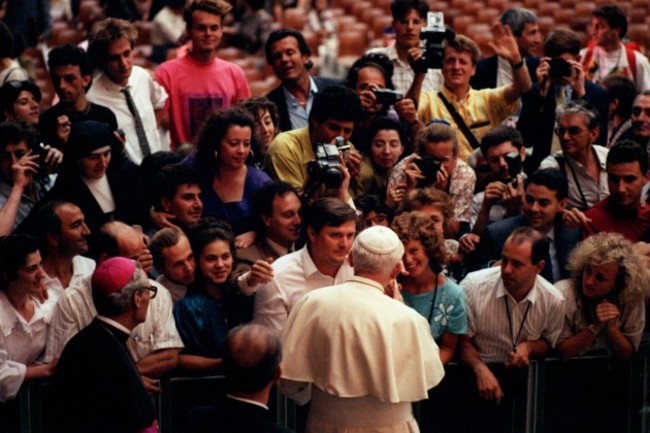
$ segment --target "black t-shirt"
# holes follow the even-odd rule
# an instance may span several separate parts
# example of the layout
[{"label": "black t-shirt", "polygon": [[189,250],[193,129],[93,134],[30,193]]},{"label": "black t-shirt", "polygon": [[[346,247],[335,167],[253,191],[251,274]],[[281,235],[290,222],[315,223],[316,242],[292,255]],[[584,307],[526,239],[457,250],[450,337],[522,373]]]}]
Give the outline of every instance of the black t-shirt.
[{"label": "black t-shirt", "polygon": [[90,103],[87,109],[81,112],[71,111],[66,110],[61,102],[54,106],[42,113],[39,119],[38,129],[42,134],[46,144],[49,144],[59,149],[63,149],[64,144],[56,134],[58,117],[62,115],[67,115],[74,129],[74,124],[78,122],[90,120],[100,122],[107,123],[113,131],[118,128],[116,116],[108,107]]}]

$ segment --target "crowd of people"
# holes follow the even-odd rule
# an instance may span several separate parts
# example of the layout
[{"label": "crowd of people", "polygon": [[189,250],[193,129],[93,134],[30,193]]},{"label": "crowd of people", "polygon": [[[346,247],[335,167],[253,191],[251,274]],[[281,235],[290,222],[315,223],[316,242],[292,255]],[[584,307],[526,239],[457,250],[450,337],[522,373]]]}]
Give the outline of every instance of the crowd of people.
[{"label": "crowd of people", "polygon": [[[30,44],[47,34],[46,26],[36,36],[9,19],[20,2],[0,1],[8,11],[0,31],[0,299],[0,424],[15,428],[17,394],[24,382],[51,378],[57,394],[57,431],[156,432],[158,427],[150,396],[159,393],[161,376],[226,374],[230,390],[224,406],[194,410],[190,417],[191,431],[287,431],[267,421],[269,391],[275,385],[302,405],[311,401],[306,432],[418,432],[410,403],[455,399],[463,409],[455,426],[431,424],[432,431],[512,431],[513,402],[526,393],[528,362],[548,355],[568,359],[585,354],[604,354],[618,361],[631,360],[642,342],[650,276],[650,202],[648,191],[650,128],[650,63],[633,42],[626,41],[627,17],[617,5],[602,5],[592,11],[590,40],[585,48],[574,31],[560,27],[542,36],[535,12],[517,7],[507,9],[493,26],[492,57],[482,58],[477,44],[465,35],[446,32],[442,47],[421,46],[420,31],[426,27],[428,6],[423,0],[394,0],[391,4],[395,45],[372,49],[353,63],[344,81],[315,75],[309,46],[300,31],[277,27],[287,2],[196,0],[167,2],[167,19],[186,29],[161,45],[179,47],[177,57],[161,62],[152,72],[134,64],[137,11],[126,2],[108,2],[116,11],[94,25],[84,44],[53,46],[46,60],[58,101],[41,112],[42,91],[17,60],[13,41]],[[242,68],[217,56],[223,37],[250,53],[262,53],[280,84],[265,97],[253,96]],[[607,408],[576,427],[609,432]],[[464,366],[462,378],[444,376],[452,361]],[[322,11],[324,2],[299,2],[298,7]]]}]

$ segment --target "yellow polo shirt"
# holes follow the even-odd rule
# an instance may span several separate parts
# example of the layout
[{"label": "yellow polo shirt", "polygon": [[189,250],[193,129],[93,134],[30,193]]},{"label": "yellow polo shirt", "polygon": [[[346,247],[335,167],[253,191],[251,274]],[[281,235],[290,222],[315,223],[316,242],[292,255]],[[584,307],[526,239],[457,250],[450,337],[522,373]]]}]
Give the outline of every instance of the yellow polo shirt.
[{"label": "yellow polo shirt", "polygon": [[[509,116],[516,113],[519,105],[517,100],[509,105],[504,97],[507,86],[491,89],[475,90],[471,88],[463,101],[459,101],[444,85],[441,90],[443,94],[461,116],[479,142],[484,134],[493,127],[498,125]],[[422,91],[420,97],[418,109],[418,118],[427,124],[433,119],[439,119],[448,121],[457,133],[461,160],[467,161],[473,149],[436,92]]]},{"label": "yellow polo shirt", "polygon": [[[264,168],[266,172],[270,174],[272,178],[290,183],[292,185],[301,191],[307,178],[307,164],[311,161],[315,159],[315,155],[309,134],[309,126],[284,132],[277,135],[270,145],[265,158]],[[353,150],[354,148],[351,143],[347,142]]]}]

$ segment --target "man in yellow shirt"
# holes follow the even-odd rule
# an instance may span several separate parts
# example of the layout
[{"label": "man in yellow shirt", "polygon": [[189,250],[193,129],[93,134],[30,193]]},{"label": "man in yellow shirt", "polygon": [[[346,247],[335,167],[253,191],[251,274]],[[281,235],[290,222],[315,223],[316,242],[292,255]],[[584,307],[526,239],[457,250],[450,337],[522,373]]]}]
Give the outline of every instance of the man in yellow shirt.
[{"label": "man in yellow shirt", "polygon": [[[479,49],[475,42],[463,35],[457,35],[454,41],[445,41],[442,71],[443,77],[443,85],[440,92],[420,91],[425,74],[417,72],[408,96],[419,102],[417,117],[426,124],[433,119],[446,120],[457,130],[460,148],[460,158],[466,161],[486,131],[502,122],[509,116],[518,112],[518,98],[531,88],[531,80],[519,51],[516,40],[510,28],[501,24],[495,24],[493,28],[494,39],[489,45],[495,53],[509,62],[513,69],[513,84],[493,89],[473,90],[470,85],[470,78],[476,73],[476,64],[480,55]],[[469,130],[465,133],[448,108],[452,106]],[[468,137],[470,130],[475,139],[476,145],[472,145],[472,139]],[[420,56],[416,49],[412,53],[416,59]]]}]

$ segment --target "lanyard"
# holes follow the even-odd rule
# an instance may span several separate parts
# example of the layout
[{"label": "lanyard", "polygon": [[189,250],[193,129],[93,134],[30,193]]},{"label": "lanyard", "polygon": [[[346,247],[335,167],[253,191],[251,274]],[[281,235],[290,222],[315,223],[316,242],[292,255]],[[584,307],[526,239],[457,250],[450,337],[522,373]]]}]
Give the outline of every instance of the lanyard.
[{"label": "lanyard", "polygon": [[431,322],[435,306],[437,296],[438,288],[438,273],[435,273],[435,287],[432,301],[428,317],[429,324],[431,325]]},{"label": "lanyard", "polygon": [[[525,322],[530,309],[531,303],[529,301],[522,320],[521,321],[520,326],[515,339],[513,341],[513,352],[516,352],[517,347],[520,336]],[[506,294],[504,298],[506,307],[508,321],[510,333],[511,338],[513,334],[513,329],[512,320],[510,312],[508,299]]]}]

